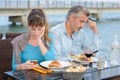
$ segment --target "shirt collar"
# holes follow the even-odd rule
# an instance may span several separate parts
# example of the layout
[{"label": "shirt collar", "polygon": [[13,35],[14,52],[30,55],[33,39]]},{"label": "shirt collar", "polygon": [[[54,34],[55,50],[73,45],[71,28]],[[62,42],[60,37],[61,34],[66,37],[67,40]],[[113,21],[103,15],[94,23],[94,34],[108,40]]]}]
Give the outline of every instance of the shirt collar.
[{"label": "shirt collar", "polygon": [[70,37],[67,32],[65,25],[66,21],[64,21],[63,26],[63,34],[64,34],[70,38]]},{"label": "shirt collar", "polygon": [[69,36],[66,30],[65,23],[67,21],[64,21],[63,26],[63,34],[64,34],[70,38],[72,39],[76,36],[74,36],[76,32],[75,31],[72,35],[72,38]]},{"label": "shirt collar", "polygon": [[66,34],[67,34],[66,27],[65,26],[65,22],[67,21],[64,21],[63,26],[63,33]]}]

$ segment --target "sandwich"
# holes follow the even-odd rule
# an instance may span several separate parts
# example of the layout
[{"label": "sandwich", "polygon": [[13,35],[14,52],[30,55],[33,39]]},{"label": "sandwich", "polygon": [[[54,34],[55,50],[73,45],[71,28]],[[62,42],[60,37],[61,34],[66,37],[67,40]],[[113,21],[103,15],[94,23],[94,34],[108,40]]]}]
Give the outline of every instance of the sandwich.
[{"label": "sandwich", "polygon": [[52,61],[49,65],[49,67],[54,68],[61,68],[62,66],[60,62],[56,60]]}]

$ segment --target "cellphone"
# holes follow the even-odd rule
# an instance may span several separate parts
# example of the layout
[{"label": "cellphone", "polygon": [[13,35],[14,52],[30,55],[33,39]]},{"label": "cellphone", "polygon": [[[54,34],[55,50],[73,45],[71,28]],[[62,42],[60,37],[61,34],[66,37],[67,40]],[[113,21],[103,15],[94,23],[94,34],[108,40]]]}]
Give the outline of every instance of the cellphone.
[{"label": "cellphone", "polygon": [[95,50],[97,51],[91,52],[94,54],[98,52],[100,50]]},{"label": "cellphone", "polygon": [[92,17],[87,18],[92,21],[96,21],[96,18]]},{"label": "cellphone", "polygon": [[38,64],[38,61],[36,60],[30,60],[31,63]]}]

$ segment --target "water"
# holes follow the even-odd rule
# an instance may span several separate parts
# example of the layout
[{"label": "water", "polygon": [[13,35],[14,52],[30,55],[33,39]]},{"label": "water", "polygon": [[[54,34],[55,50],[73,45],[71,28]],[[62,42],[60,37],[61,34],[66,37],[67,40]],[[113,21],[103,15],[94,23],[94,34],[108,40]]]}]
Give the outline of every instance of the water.
[{"label": "water", "polygon": [[[97,23],[97,27],[98,25],[99,32],[101,36],[100,39],[101,37],[103,47],[102,48],[102,52],[101,50],[100,55],[104,57],[105,55],[109,55],[107,56],[110,57],[110,47],[114,39],[114,35],[117,34],[119,38],[120,41],[120,33],[119,35],[120,29],[120,13],[102,13],[102,17],[100,21],[96,21]],[[17,25],[11,25],[11,22],[8,21],[8,17],[6,16],[1,16],[0,19],[0,24],[1,22],[0,27],[0,32],[4,33],[9,32],[24,32],[28,31],[27,27],[21,26],[20,22],[19,24],[18,22]],[[55,25],[64,21],[66,16],[66,14],[57,15],[53,14],[54,15],[47,15],[47,19],[49,23],[50,27],[50,28]],[[92,33],[91,29],[90,31],[85,25],[85,28],[84,28],[87,33]],[[90,37],[91,37],[91,35],[87,35]]]}]

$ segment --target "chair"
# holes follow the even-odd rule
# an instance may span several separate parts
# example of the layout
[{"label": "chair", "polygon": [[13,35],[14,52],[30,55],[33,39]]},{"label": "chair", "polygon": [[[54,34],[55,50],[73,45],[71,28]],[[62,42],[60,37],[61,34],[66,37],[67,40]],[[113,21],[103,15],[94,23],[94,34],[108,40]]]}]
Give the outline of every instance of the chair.
[{"label": "chair", "polygon": [[23,33],[6,33],[6,39],[12,39],[22,34]]},{"label": "chair", "polygon": [[0,35],[0,39],[2,39],[3,34],[1,32]]},{"label": "chair", "polygon": [[12,70],[12,66],[11,68],[12,62],[12,47],[11,43],[10,43],[12,39],[6,39],[4,40],[0,39],[0,80],[4,80],[4,76],[5,78],[4,73],[5,71],[9,71]]}]

